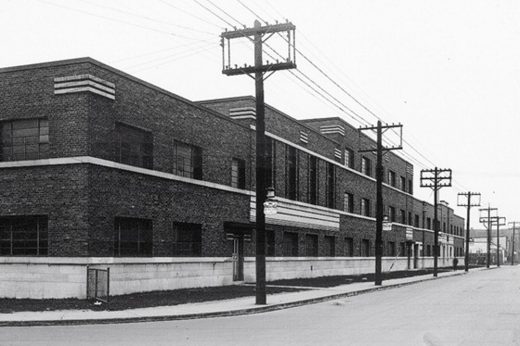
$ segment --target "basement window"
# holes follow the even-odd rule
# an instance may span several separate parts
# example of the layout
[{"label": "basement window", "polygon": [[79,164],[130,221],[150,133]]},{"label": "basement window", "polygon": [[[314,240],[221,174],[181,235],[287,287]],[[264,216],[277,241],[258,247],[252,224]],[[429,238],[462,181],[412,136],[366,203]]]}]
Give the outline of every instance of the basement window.
[{"label": "basement window", "polygon": [[174,256],[197,257],[201,256],[202,251],[201,240],[201,234],[202,228],[201,224],[185,223],[173,223],[174,238],[173,249]]},{"label": "basement window", "polygon": [[152,221],[148,219],[117,217],[115,218],[114,241],[114,256],[126,256],[130,257],[137,256],[152,256],[153,238]]},{"label": "basement window", "polygon": [[46,216],[15,216],[13,217],[4,217],[0,218],[0,255],[8,256],[12,255],[29,256],[46,256],[48,253],[48,222]]}]

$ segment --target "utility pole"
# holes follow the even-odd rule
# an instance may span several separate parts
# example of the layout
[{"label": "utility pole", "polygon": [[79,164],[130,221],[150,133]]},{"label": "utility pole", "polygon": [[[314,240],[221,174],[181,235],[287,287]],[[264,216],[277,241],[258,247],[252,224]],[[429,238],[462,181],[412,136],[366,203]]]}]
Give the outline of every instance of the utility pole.
[{"label": "utility pole", "polygon": [[483,208],[479,209],[481,213],[487,211],[487,216],[481,217],[483,216],[480,217],[479,222],[488,224],[487,225],[487,252],[486,267],[488,268],[490,267],[491,257],[491,225],[493,217],[491,217],[491,212],[493,211],[497,212],[498,208],[491,208],[489,204],[488,203],[488,208]]},{"label": "utility pole", "polygon": [[514,250],[515,242],[515,228],[517,224],[520,224],[520,222],[513,221],[508,223],[513,226],[512,244],[512,252],[511,261],[511,265],[514,265],[514,258],[515,254]]},{"label": "utility pole", "polygon": [[[465,272],[469,272],[469,249],[470,227],[470,213],[471,207],[476,206],[480,206],[481,194],[469,191],[465,193],[458,193],[458,198],[466,197],[466,201],[458,201],[457,206],[466,206],[467,210],[466,238],[465,249]],[[473,196],[478,198],[478,202],[472,202],[471,200]]]},{"label": "utility pole", "polygon": [[[296,68],[295,59],[295,26],[289,22],[262,26],[259,21],[255,20],[253,28],[247,28],[230,31],[226,31],[221,34],[222,58],[222,73],[229,76],[246,74],[255,80],[256,98],[256,239],[256,305],[266,305],[266,299],[265,226],[264,204],[267,196],[267,168],[265,162],[265,116],[264,93],[264,80],[270,76],[274,71]],[[287,32],[288,56],[284,62],[264,63],[262,54],[264,41],[268,40],[272,35],[281,32]],[[245,38],[254,43],[254,66],[245,64],[242,68],[235,64],[232,68],[231,57],[231,40]]]},{"label": "utility pole", "polygon": [[504,217],[498,217],[498,216],[494,219],[496,220],[497,230],[497,267],[500,267],[500,234],[499,232],[500,226],[506,225],[506,218]]},{"label": "utility pole", "polygon": [[[376,143],[376,148],[360,149],[359,152],[375,152],[377,161],[376,166],[376,229],[375,252],[375,285],[382,286],[382,263],[383,247],[382,236],[384,212],[383,209],[383,201],[382,184],[384,176],[383,161],[383,155],[390,151],[402,149],[402,125],[400,124],[382,125],[382,121],[378,121],[376,126],[372,126],[359,128],[359,138],[361,144],[361,135],[363,131],[376,131],[377,140]],[[387,129],[399,128],[400,142],[398,146],[388,147],[384,147],[382,142],[383,134]]]},{"label": "utility pole", "polygon": [[433,169],[425,169],[421,170],[421,182],[420,186],[425,187],[432,188],[434,195],[434,269],[433,276],[437,278],[438,272],[438,257],[440,252],[438,242],[439,229],[438,214],[438,194],[439,190],[443,187],[451,187],[452,177],[452,169],[441,169],[436,167]]}]

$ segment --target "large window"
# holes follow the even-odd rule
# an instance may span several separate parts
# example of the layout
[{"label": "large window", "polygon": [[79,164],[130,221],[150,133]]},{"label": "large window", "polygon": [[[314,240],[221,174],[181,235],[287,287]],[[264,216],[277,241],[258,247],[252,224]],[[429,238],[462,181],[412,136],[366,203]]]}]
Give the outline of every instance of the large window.
[{"label": "large window", "polygon": [[188,144],[178,141],[174,141],[174,149],[173,172],[178,175],[190,178],[197,179],[202,179],[202,152],[201,148],[193,145]]},{"label": "large window", "polygon": [[265,137],[265,149],[266,155],[265,159],[266,171],[266,186],[276,188],[276,163],[275,165],[276,159],[276,154],[275,156],[276,150],[276,142],[269,137]]},{"label": "large window", "polygon": [[396,185],[396,175],[394,171],[390,170],[388,170],[388,184],[395,188]]},{"label": "large window", "polygon": [[391,241],[388,241],[387,244],[387,256],[392,256],[393,258],[396,254],[396,246],[395,242]]},{"label": "large window", "polygon": [[241,159],[234,158],[232,159],[231,172],[231,185],[232,187],[244,189],[245,187],[245,161]]},{"label": "large window", "polygon": [[352,237],[348,237],[346,238],[345,239],[345,256],[350,257],[354,256],[354,241]]},{"label": "large window", "polygon": [[48,255],[48,222],[46,216],[17,216],[15,217],[4,217],[0,218],[0,255],[8,256],[11,255]]},{"label": "large window", "polygon": [[286,256],[294,256],[292,257],[298,256],[298,235],[297,233],[289,232],[284,232],[283,235],[283,255]]},{"label": "large window", "polygon": [[367,239],[362,239],[361,243],[360,252],[361,257],[369,257],[370,255],[370,241]]},{"label": "large window", "polygon": [[402,176],[400,178],[400,185],[401,183],[400,189],[405,192],[407,191],[406,186],[406,178]]},{"label": "large window", "polygon": [[335,208],[335,168],[333,164],[331,163],[327,163],[327,168],[326,173],[327,177],[326,184],[326,195],[327,197],[326,202],[326,206],[329,208]]},{"label": "large window", "polygon": [[361,164],[361,172],[366,175],[369,176],[373,175],[372,174],[372,164],[370,159],[366,157],[362,157]]},{"label": "large window", "polygon": [[310,257],[314,257],[318,256],[318,235],[312,234],[306,234],[305,237],[305,251],[306,251],[305,255]]},{"label": "large window", "polygon": [[151,133],[147,131],[121,123],[116,123],[115,131],[116,135],[115,151],[116,155],[115,161],[126,164],[151,169],[153,168],[153,137]]},{"label": "large window", "polygon": [[318,174],[318,160],[315,156],[309,155],[309,203],[313,204],[317,204],[318,196],[318,188],[319,184],[318,179],[319,175]]},{"label": "large window", "polygon": [[407,256],[406,249],[406,244],[405,242],[401,242],[400,245],[399,252],[398,256],[401,257],[405,257]]},{"label": "large window", "polygon": [[275,232],[271,230],[266,230],[265,234],[266,238],[266,256],[270,256],[273,257],[275,256]]},{"label": "large window", "polygon": [[346,148],[344,154],[344,164],[346,167],[353,168],[354,166],[354,152],[352,149]]},{"label": "large window", "polygon": [[29,120],[22,120],[8,121],[0,123],[0,161],[31,160],[49,158],[49,128],[47,119],[31,119]]},{"label": "large window", "polygon": [[391,222],[396,222],[396,212],[395,207],[391,206],[389,206],[388,209],[389,215],[388,215],[390,223]]},{"label": "large window", "polygon": [[335,237],[333,236],[324,236],[324,247],[323,245],[324,250],[324,254],[325,256],[334,257],[335,255]]},{"label": "large window", "polygon": [[362,198],[361,201],[361,211],[362,215],[367,216],[371,216],[371,209],[370,200],[365,198]]},{"label": "large window", "polygon": [[298,171],[297,152],[296,148],[287,145],[286,148],[286,195],[288,199],[296,200],[298,193]]},{"label": "large window", "polygon": [[152,226],[152,221],[147,219],[117,217],[115,219],[114,242],[114,256],[151,256],[152,254],[153,235]]},{"label": "large window", "polygon": [[352,193],[345,192],[344,194],[343,209],[346,212],[353,213],[354,211],[354,197]]},{"label": "large window", "polygon": [[201,256],[201,224],[185,223],[174,223],[173,226],[174,235],[173,250],[174,256],[185,256],[190,257],[197,256]]}]

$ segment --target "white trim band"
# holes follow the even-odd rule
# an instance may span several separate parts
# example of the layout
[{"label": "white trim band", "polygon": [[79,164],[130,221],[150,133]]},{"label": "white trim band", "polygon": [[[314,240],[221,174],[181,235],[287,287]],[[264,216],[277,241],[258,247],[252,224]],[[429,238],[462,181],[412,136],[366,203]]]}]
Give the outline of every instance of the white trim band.
[{"label": "white trim band", "polygon": [[110,99],[115,101],[115,84],[101,79],[89,74],[85,74],[83,75],[78,75],[54,78],[54,94],[56,95],[73,93],[84,92],[90,92]]}]

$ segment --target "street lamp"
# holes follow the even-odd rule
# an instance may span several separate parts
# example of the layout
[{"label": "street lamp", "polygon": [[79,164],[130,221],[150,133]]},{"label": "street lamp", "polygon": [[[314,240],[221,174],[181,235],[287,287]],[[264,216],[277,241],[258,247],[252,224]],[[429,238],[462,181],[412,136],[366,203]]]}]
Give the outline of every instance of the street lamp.
[{"label": "street lamp", "polygon": [[278,204],[276,200],[275,191],[276,190],[272,187],[268,187],[266,193],[266,201],[263,203],[264,207],[264,214],[267,215],[272,215],[277,214],[277,210]]}]

